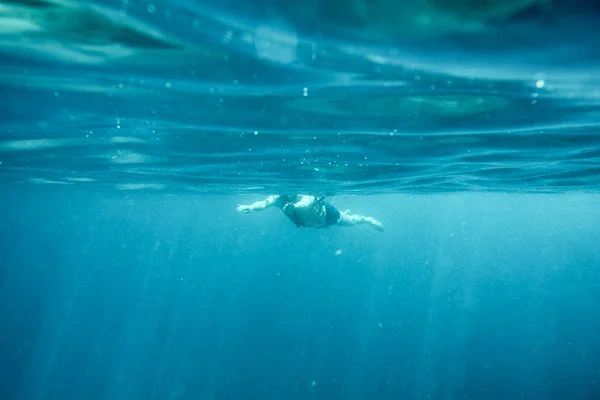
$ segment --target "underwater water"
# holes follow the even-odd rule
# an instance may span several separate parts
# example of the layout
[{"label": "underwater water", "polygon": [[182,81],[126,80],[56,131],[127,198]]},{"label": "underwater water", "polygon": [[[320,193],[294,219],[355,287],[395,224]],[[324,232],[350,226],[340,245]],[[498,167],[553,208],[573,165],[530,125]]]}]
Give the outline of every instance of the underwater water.
[{"label": "underwater water", "polygon": [[[185,0],[136,1],[0,0],[0,347],[0,400],[82,399],[600,399],[600,162],[600,51],[595,41],[600,7],[590,1],[511,0],[500,3],[472,1],[311,0],[304,3],[267,0],[210,2]],[[323,194],[334,206],[376,218],[386,226],[382,233],[365,226],[298,229],[277,209],[244,215],[235,210],[273,193]]]}]

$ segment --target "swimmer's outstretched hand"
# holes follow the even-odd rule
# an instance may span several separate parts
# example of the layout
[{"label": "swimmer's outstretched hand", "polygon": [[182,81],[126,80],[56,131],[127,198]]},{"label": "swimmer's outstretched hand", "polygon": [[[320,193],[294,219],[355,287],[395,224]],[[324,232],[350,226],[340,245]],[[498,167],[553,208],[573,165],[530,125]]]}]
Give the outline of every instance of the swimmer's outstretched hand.
[{"label": "swimmer's outstretched hand", "polygon": [[238,205],[237,210],[239,212],[245,213],[249,213],[253,210],[252,209],[250,206],[246,205]]},{"label": "swimmer's outstretched hand", "polygon": [[380,222],[371,217],[367,217],[367,222],[369,222],[376,230],[380,231],[384,231],[384,225]]},{"label": "swimmer's outstretched hand", "polygon": [[375,221],[373,224],[374,228],[379,231],[383,232],[384,231],[384,227],[383,224],[378,221]]}]

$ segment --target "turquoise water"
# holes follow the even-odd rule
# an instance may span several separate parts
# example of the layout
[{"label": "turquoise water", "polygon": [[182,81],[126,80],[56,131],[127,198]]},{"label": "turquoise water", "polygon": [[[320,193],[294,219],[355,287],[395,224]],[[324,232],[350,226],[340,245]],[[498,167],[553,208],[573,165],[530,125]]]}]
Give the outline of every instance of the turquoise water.
[{"label": "turquoise water", "polygon": [[265,0],[254,3],[227,1],[216,8],[205,2],[178,1],[107,1],[90,4],[47,1],[3,1],[2,64],[0,82],[3,91],[0,159],[4,183],[50,183],[83,186],[220,193],[276,191],[283,185],[314,192],[359,194],[488,190],[507,192],[597,191],[599,171],[598,137],[600,78],[597,73],[600,57],[590,30],[594,30],[594,6],[576,1],[568,11],[558,3],[549,11],[525,10],[511,21],[493,24],[467,35],[451,24],[443,31],[426,34],[414,28],[411,35],[390,29],[356,26],[341,17],[329,21],[319,7],[312,16],[294,12],[295,6]]},{"label": "turquoise water", "polygon": [[[396,399],[591,400],[600,398],[600,195],[600,52],[597,42],[599,5],[586,1],[507,0],[500,3],[462,0],[313,0],[135,1],[0,0],[0,368],[0,400]],[[366,226],[298,229],[276,208],[246,215],[235,209],[270,195],[298,191],[323,196],[338,208],[374,217],[386,226],[383,233]]]}]

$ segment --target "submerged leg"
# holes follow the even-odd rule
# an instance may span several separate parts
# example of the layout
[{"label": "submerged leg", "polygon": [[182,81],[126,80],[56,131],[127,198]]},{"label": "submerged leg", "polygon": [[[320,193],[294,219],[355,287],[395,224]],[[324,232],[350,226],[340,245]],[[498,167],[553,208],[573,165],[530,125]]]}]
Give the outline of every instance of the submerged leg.
[{"label": "submerged leg", "polygon": [[371,217],[368,217],[356,214],[351,214],[349,210],[340,213],[340,219],[337,224],[341,226],[353,226],[359,224],[368,224],[372,226],[376,229],[380,231],[384,230],[383,224]]}]

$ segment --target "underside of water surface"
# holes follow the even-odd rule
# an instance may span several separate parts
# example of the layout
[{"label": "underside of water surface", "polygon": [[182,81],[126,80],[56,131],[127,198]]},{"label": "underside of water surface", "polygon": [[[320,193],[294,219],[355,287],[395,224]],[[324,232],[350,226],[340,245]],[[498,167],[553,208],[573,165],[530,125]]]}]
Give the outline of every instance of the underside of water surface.
[{"label": "underside of water surface", "polygon": [[364,0],[288,2],[275,0],[200,2],[188,0],[146,1],[5,0],[0,2],[0,176],[2,183],[63,185],[203,193],[271,192],[292,189],[327,194],[421,193],[475,191],[526,192],[597,191],[600,180],[600,54],[595,35],[599,6],[583,1],[514,0],[502,2],[455,0],[368,1]]}]

